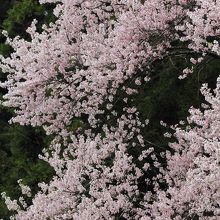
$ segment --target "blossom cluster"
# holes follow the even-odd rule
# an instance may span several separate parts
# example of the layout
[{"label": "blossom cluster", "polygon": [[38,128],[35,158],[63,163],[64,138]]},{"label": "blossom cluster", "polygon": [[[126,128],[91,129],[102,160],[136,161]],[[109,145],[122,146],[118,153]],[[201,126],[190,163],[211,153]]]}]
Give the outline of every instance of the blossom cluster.
[{"label": "blossom cluster", "polygon": [[[42,126],[48,134],[53,134],[54,138],[49,149],[44,150],[40,158],[48,162],[54,169],[56,174],[49,184],[39,183],[40,191],[33,197],[31,206],[26,204],[24,196],[31,196],[30,188],[19,181],[23,195],[18,201],[12,200],[2,193],[10,210],[15,210],[16,214],[10,218],[19,220],[68,219],[84,220],[93,219],[141,219],[145,220],[186,219],[196,216],[202,219],[218,219],[219,214],[219,136],[220,80],[217,81],[217,87],[213,95],[205,84],[201,90],[209,105],[205,110],[191,109],[187,128],[181,128],[181,124],[173,127],[177,143],[170,143],[171,151],[158,153],[144,138],[143,131],[148,126],[140,118],[137,109],[130,103],[131,95],[139,91],[126,84],[127,81],[134,82],[136,87],[141,87],[142,83],[150,80],[147,69],[151,68],[152,63],[167,56],[175,41],[183,41],[188,51],[204,56],[208,53],[219,55],[218,41],[220,24],[220,2],[213,0],[150,0],[146,1],[116,0],[43,0],[39,3],[57,3],[54,14],[57,18],[55,23],[43,27],[43,31],[38,33],[35,19],[27,31],[32,39],[28,41],[17,37],[13,39],[7,38],[7,42],[15,49],[9,58],[1,57],[0,68],[8,74],[7,80],[0,85],[8,90],[3,105],[15,108],[15,116],[11,121],[23,125]],[[73,119],[82,117],[88,128],[75,131],[70,129]],[[117,112],[113,107],[120,98],[122,109]],[[190,58],[192,65],[202,61],[202,56],[197,60]],[[117,97],[119,90],[123,90],[127,96]],[[160,163],[161,158],[167,161],[167,167]],[[167,132],[164,136],[171,137]]]}]

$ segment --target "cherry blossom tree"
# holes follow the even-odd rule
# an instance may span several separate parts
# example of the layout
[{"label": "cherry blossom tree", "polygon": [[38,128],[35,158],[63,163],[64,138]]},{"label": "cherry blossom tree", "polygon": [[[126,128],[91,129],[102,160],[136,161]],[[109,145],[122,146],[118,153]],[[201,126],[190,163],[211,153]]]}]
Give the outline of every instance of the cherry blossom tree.
[{"label": "cherry blossom tree", "polygon": [[[134,5],[133,1],[63,1],[62,4],[58,4],[54,12],[59,18],[56,23],[44,28],[44,30],[40,35],[36,30],[36,20],[28,30],[32,38],[31,42],[16,38],[12,40],[8,38],[8,42],[16,51],[8,58],[2,58],[2,69],[9,73],[8,80],[2,85],[8,89],[8,93],[5,95],[6,105],[16,108],[16,115],[13,121],[34,126],[43,125],[49,133],[58,133],[68,125],[73,117],[78,117],[83,113],[89,115],[91,123],[96,114],[102,114],[100,106],[109,95],[114,95],[119,85],[134,75],[137,69],[148,65],[163,54],[171,41],[175,39],[174,23],[178,21],[182,14],[182,7],[174,1],[148,1],[143,4],[137,1]],[[154,38],[159,38],[155,43]]]},{"label": "cherry blossom tree", "polygon": [[220,85],[220,79],[218,77],[217,86],[213,94],[208,88],[206,84],[202,87],[201,91],[204,96],[207,103],[203,105],[203,110],[191,108],[187,127],[183,129],[179,126],[175,126],[175,136],[178,142],[170,144],[170,147],[174,150],[174,154],[167,153],[167,157],[168,165],[165,171],[164,176],[168,184],[168,188],[166,192],[158,190],[158,200],[153,205],[154,212],[153,217],[157,219],[191,219],[195,218],[204,219],[218,219],[220,215],[219,180],[219,157],[220,150],[219,131],[219,117]]},{"label": "cherry blossom tree", "polygon": [[[54,138],[49,149],[45,150],[40,157],[53,167],[56,174],[49,184],[39,183],[40,191],[33,197],[32,204],[26,203],[25,196],[31,196],[30,189],[19,181],[23,194],[18,201],[12,200],[3,193],[8,209],[17,211],[12,219],[117,219],[191,219],[195,216],[204,219],[219,219],[219,163],[218,159],[219,135],[218,129],[219,93],[219,79],[213,95],[205,85],[201,90],[209,105],[205,110],[191,109],[188,127],[174,126],[177,143],[169,143],[172,150],[159,154],[145,142],[142,131],[148,127],[140,120],[138,110],[128,102],[132,94],[138,91],[125,84],[128,80],[133,81],[138,86],[149,80],[148,71],[155,61],[178,52],[191,54],[191,66],[183,71],[182,77],[193,71],[193,66],[200,62],[207,54],[218,57],[219,53],[220,2],[213,0],[150,0],[146,1],[120,0],[59,0],[40,0],[41,3],[57,3],[54,13],[57,18],[55,23],[43,27],[43,31],[39,33],[36,27],[37,20],[27,30],[31,37],[29,41],[17,37],[13,39],[7,38],[7,42],[14,50],[10,57],[1,57],[1,69],[8,74],[7,80],[0,85],[8,90],[3,105],[15,108],[15,116],[12,121],[24,125],[43,126],[47,134],[53,134]],[[74,118],[85,116],[88,129],[74,131],[69,128]],[[118,112],[112,109],[119,89],[124,90],[127,96],[122,98],[122,110]],[[106,116],[115,119],[111,126],[100,119]],[[178,48],[173,46],[178,40],[184,48]],[[166,167],[159,161],[164,157],[168,163]],[[146,188],[141,190],[140,184]],[[153,170],[155,175],[149,174]]]}]

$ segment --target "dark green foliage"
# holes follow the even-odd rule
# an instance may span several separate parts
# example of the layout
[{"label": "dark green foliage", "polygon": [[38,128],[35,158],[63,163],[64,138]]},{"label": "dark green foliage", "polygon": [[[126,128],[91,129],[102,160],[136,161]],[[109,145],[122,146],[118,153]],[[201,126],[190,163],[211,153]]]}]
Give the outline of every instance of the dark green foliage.
[{"label": "dark green foliage", "polygon": [[[29,40],[29,36],[26,32],[26,30],[30,25],[34,18],[38,20],[38,26],[40,32],[42,24],[48,24],[53,21],[55,21],[55,17],[53,15],[53,5],[49,4],[41,5],[39,4],[38,0],[22,0],[18,1],[14,0],[0,0],[0,31],[5,30],[7,31],[10,37],[14,37],[18,35]],[[7,45],[4,44],[5,38],[0,32],[0,54],[7,56],[12,52],[11,48]]]},{"label": "dark green foliage", "polygon": [[25,31],[30,25],[33,19],[37,19],[39,22],[39,26],[40,28],[43,23],[48,23],[54,20],[54,16],[52,15],[52,11],[53,7],[48,5],[40,5],[37,0],[23,0],[19,1],[11,1],[13,2],[12,6],[8,9],[7,13],[7,17],[3,20],[2,25],[2,29],[3,29],[8,31],[10,36],[14,36],[19,35],[23,37],[27,37],[25,33]]},{"label": "dark green foliage", "polygon": [[[17,125],[9,125],[8,121],[13,115],[13,110],[2,107],[0,107],[0,192],[4,191],[10,196],[15,199],[19,197],[21,192],[17,183],[17,179],[23,179],[23,183],[30,185],[34,194],[37,190],[37,183],[43,181],[48,182],[51,178],[53,171],[51,167],[46,163],[38,159],[38,154],[40,154],[43,148],[47,147],[50,141],[41,128],[37,128],[25,127]],[[47,24],[55,19],[52,15],[53,7],[52,5],[40,5],[37,0],[23,0],[19,1],[11,0],[0,0],[0,30],[7,30],[11,38],[18,35],[27,39],[29,38],[25,31],[35,17],[38,21],[39,19],[38,25],[40,28],[43,23]],[[4,44],[6,38],[0,33],[0,53],[4,56],[9,56],[12,51],[10,46]],[[0,218],[5,220],[9,218],[10,213],[5,206],[4,202],[0,197]],[[6,76],[0,72],[0,79],[4,80]],[[2,88],[0,91],[0,98],[5,92]]]},{"label": "dark green foliage", "polygon": [[[40,154],[42,149],[48,145],[49,139],[44,137],[46,136],[42,130],[43,129],[27,127],[16,125],[8,125],[7,120],[13,115],[5,109],[0,108],[0,117],[0,192],[4,191],[13,198],[17,198],[20,194],[20,190],[17,183],[17,179],[22,179],[25,184],[31,185],[34,191],[38,190],[37,189],[37,183],[43,181],[48,182],[50,179],[53,172],[51,168],[44,162],[38,159],[38,154]],[[7,220],[8,212],[2,200],[0,203],[0,217]]]},{"label": "dark green foliage", "polygon": [[180,57],[178,56],[173,56],[172,58],[168,58],[162,61],[157,62],[151,74],[152,80],[144,84],[141,88],[137,96],[134,97],[134,101],[142,116],[150,120],[149,129],[145,129],[145,136],[147,140],[155,144],[155,145],[163,147],[164,144],[167,145],[166,141],[163,141],[163,133],[167,130],[160,126],[160,121],[163,121],[169,125],[173,125],[182,120],[186,120],[186,118],[189,114],[188,111],[191,106],[200,107],[201,102],[205,102],[200,92],[201,85],[204,83],[208,83],[210,88],[215,88],[216,80],[220,72],[220,61],[211,57],[207,57],[202,63],[196,66],[193,73],[185,79],[179,81],[178,77],[181,72],[186,66],[190,64],[189,57],[185,56]]}]

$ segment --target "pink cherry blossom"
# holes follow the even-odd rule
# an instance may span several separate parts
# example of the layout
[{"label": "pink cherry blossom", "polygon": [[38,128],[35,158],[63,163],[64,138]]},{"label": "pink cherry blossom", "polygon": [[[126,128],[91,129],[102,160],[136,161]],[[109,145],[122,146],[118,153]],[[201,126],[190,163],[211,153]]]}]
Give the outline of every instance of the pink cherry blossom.
[{"label": "pink cherry blossom", "polygon": [[[0,85],[7,89],[3,105],[15,108],[15,116],[10,120],[24,125],[42,126],[48,134],[53,134],[54,138],[49,148],[43,151],[40,158],[48,162],[54,169],[56,174],[48,184],[39,183],[40,191],[32,198],[32,204],[28,205],[25,198],[32,196],[30,188],[19,180],[22,196],[16,201],[1,193],[9,209],[16,212],[10,219],[24,220],[67,219],[81,220],[96,219],[138,219],[147,220],[192,219],[196,217],[200,219],[219,219],[219,194],[219,141],[220,79],[213,94],[205,84],[201,89],[206,100],[205,109],[190,109],[190,115],[186,123],[182,121],[177,125],[172,127],[177,141],[169,144],[172,151],[158,153],[155,145],[144,138],[143,130],[148,128],[148,120],[141,121],[136,107],[129,104],[132,95],[139,90],[125,83],[130,80],[138,88],[150,80],[148,72],[142,70],[151,68],[152,63],[169,55],[173,49],[173,42],[180,41],[184,42],[186,51],[196,54],[200,58],[191,57],[191,65],[185,69],[181,78],[193,73],[192,65],[200,63],[206,54],[219,57],[220,11],[220,2],[215,0],[151,0],[145,1],[117,0],[42,0],[39,3],[57,3],[53,13],[58,19],[55,23],[43,27],[42,34],[37,31],[35,19],[27,31],[31,37],[30,42],[17,36],[13,39],[7,38],[7,42],[14,50],[10,57],[1,57],[0,68],[7,74],[7,80]],[[77,132],[70,129],[72,120],[82,116],[86,118],[87,128]],[[117,104],[114,100],[122,98],[122,111],[117,112],[114,108]],[[125,97],[117,97],[119,88],[125,93]],[[167,167],[160,163],[160,158],[166,159]],[[113,118],[114,124],[105,122]],[[169,138],[171,133],[163,134]],[[168,126],[162,121],[161,126]],[[146,188],[141,189],[140,184]],[[101,121],[100,117],[106,117]]]}]

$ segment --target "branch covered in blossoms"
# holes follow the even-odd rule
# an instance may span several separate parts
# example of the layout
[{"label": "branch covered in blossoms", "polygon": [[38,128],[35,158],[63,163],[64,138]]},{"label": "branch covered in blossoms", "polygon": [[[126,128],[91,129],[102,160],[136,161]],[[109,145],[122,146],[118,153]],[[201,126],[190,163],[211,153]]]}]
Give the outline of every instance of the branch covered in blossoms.
[{"label": "branch covered in blossoms", "polygon": [[[142,81],[149,81],[148,71],[153,63],[171,54],[177,41],[186,50],[192,52],[193,56],[190,60],[192,66],[200,63],[208,53],[219,57],[220,2],[213,0],[150,0],[146,1],[100,0],[41,0],[40,3],[57,3],[54,14],[57,18],[55,23],[43,27],[43,31],[39,34],[35,19],[27,31],[32,38],[28,41],[17,36],[14,40],[7,37],[7,42],[14,50],[10,57],[1,57],[0,68],[8,74],[6,81],[1,83],[2,87],[7,89],[3,105],[15,108],[15,116],[11,121],[23,125],[42,126],[48,134],[53,134],[54,138],[49,149],[45,150],[40,157],[51,165],[57,173],[49,184],[39,183],[40,191],[33,197],[32,204],[28,205],[22,196],[19,201],[12,200],[2,193],[10,210],[15,210],[16,214],[12,218],[20,220],[61,219],[124,219],[192,219],[196,216],[202,219],[218,219],[219,215],[219,104],[219,79],[213,95],[206,86],[202,87],[202,92],[210,106],[206,110],[190,109],[189,126],[183,129],[179,126],[174,127],[177,143],[170,143],[171,151],[157,153],[158,149],[151,147],[152,143],[146,140],[142,133],[145,127],[136,108],[130,105],[131,95],[139,90],[130,87],[126,82],[134,82],[137,87],[141,87]],[[82,118],[89,128],[76,132],[69,129],[74,118]],[[123,103],[119,112],[113,111],[107,116],[107,112],[111,111],[115,98]],[[30,189],[19,181],[23,194],[31,196]],[[193,72],[193,66],[183,70],[182,78]],[[126,97],[116,97],[119,90],[126,92]],[[105,117],[114,119],[111,125],[107,124]],[[166,160],[166,166],[159,161]]]}]

